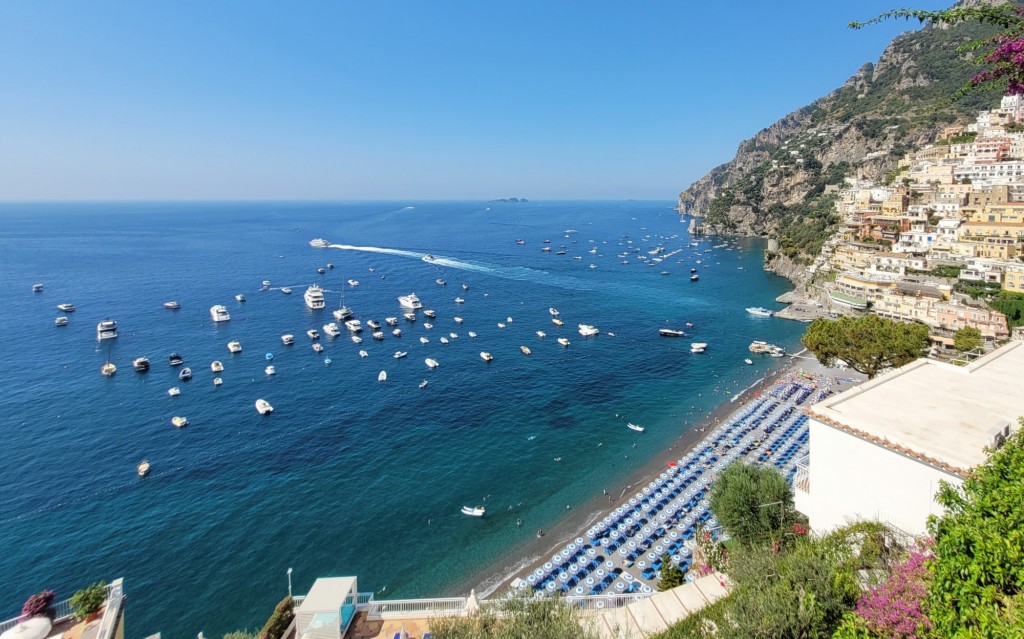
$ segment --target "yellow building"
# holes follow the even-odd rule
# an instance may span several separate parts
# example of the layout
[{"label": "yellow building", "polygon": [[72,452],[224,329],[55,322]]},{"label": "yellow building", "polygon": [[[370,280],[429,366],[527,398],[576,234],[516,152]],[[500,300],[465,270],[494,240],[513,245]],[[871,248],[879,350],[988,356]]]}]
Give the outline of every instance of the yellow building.
[{"label": "yellow building", "polygon": [[1009,292],[1020,293],[1024,293],[1024,264],[1009,264],[1005,266],[1005,272],[1002,284],[1002,289]]}]

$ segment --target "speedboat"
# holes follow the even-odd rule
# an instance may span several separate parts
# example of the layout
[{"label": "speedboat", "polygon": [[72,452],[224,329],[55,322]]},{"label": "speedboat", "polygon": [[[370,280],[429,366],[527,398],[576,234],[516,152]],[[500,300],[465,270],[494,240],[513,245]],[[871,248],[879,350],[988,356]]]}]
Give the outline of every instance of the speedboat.
[{"label": "speedboat", "polygon": [[375,320],[372,319],[367,321],[367,327],[373,330],[378,330],[381,328],[381,324]]},{"label": "speedboat", "polygon": [[372,332],[372,336],[375,340],[382,341],[385,337],[383,332],[379,331]]},{"label": "speedboat", "polygon": [[745,358],[743,362],[747,364],[752,366],[753,362],[751,359],[747,358]]},{"label": "speedboat", "polygon": [[353,343],[359,344],[363,341],[361,337],[355,334],[351,334],[350,338]]},{"label": "speedboat", "polygon": [[57,304],[57,308],[62,311],[68,313],[73,312],[76,310],[74,305],[70,303],[63,303],[58,305]]},{"label": "speedboat", "polygon": [[270,413],[274,410],[270,403],[263,399],[257,399],[255,403],[255,407],[258,413],[262,415],[266,415]]},{"label": "speedboat", "polygon": [[401,306],[407,308],[415,310],[423,307],[421,302],[414,292],[408,295],[400,296],[397,299]]},{"label": "speedboat", "polygon": [[314,328],[313,328],[306,331],[307,336],[312,340],[318,340],[320,337],[319,332]]},{"label": "speedboat", "polygon": [[441,286],[445,286],[447,284],[446,280],[439,278],[435,280],[436,283]]},{"label": "speedboat", "polygon": [[452,340],[453,338],[453,340],[458,338],[458,334],[450,331],[449,336]]},{"label": "speedboat", "polygon": [[431,263],[436,261],[436,259],[433,255],[429,254],[425,254],[421,259],[425,262]]},{"label": "speedboat", "polygon": [[407,352],[400,351],[396,351],[393,356],[394,359],[399,359],[404,358],[407,356]]},{"label": "speedboat", "polygon": [[274,366],[273,365],[269,365],[265,367],[265,374],[269,376],[275,375],[276,374],[276,370]]},{"label": "speedboat", "polygon": [[471,338],[475,338],[477,337],[477,333],[470,331],[469,333],[468,331],[468,336]]},{"label": "speedboat", "polygon": [[108,361],[101,366],[101,374],[108,377],[113,376],[116,372],[117,368],[115,364],[109,361]]},{"label": "speedboat", "polygon": [[557,342],[564,347],[568,347],[570,345],[570,341],[566,338],[565,337],[561,337],[559,338],[558,338]]},{"label": "speedboat", "polygon": [[244,294],[237,294],[236,293],[235,298],[237,302],[245,302],[246,298]]},{"label": "speedboat", "polygon": [[460,297],[456,297],[453,301],[457,304],[462,304],[466,301],[464,299]]},{"label": "speedboat", "polygon": [[483,351],[481,352],[480,353],[480,357],[486,362],[490,362],[493,360],[493,356],[489,352]]},{"label": "speedboat", "polygon": [[388,317],[386,318],[385,319],[385,323],[390,326],[397,326],[399,320],[395,317]]},{"label": "speedboat", "polygon": [[422,380],[420,384],[418,386],[420,389],[425,388],[428,384],[428,380]]},{"label": "speedboat", "polygon": [[415,314],[411,312],[407,312],[402,316],[407,320],[405,321],[414,322],[418,319],[417,318]]},{"label": "speedboat", "polygon": [[42,292],[44,289],[43,284],[39,283],[35,283],[37,284],[33,284],[32,289],[33,292]]},{"label": "speedboat", "polygon": [[280,289],[283,294],[290,294],[294,291],[289,287],[283,287]]},{"label": "speedboat", "polygon": [[481,506],[473,507],[463,506],[461,509],[461,513],[465,515],[476,517],[483,517],[486,511],[485,507]]},{"label": "speedboat", "polygon": [[315,238],[309,242],[309,246],[316,248],[325,248],[329,246],[329,242],[325,239],[321,238]]},{"label": "speedboat", "polygon": [[176,387],[171,387],[168,391],[168,395],[173,397],[176,396],[180,395],[180,388]]},{"label": "speedboat", "polygon": [[186,367],[179,372],[178,378],[182,381],[186,381],[190,380],[192,376],[192,372],[190,368]]},{"label": "speedboat", "polygon": [[462,317],[461,317],[455,316],[457,317],[453,317],[453,321],[458,324],[460,324],[464,321]]},{"label": "speedboat", "polygon": [[502,329],[506,328],[506,324],[501,322],[497,323],[497,325],[498,328]]},{"label": "speedboat", "polygon": [[769,355],[772,357],[780,358],[785,356],[785,351],[782,347],[774,346],[769,350]]},{"label": "speedboat", "polygon": [[117,322],[109,318],[102,321],[97,324],[97,338],[100,340],[113,338],[117,338]]},{"label": "speedboat", "polygon": [[684,331],[676,329],[664,328],[658,330],[661,336],[672,337],[685,337]]},{"label": "speedboat", "polygon": [[439,366],[439,363],[435,360],[431,358],[426,358],[425,360],[425,364],[426,364],[428,368],[433,369]]},{"label": "speedboat", "polygon": [[582,324],[578,324],[578,331],[581,335],[586,337],[593,336],[599,334],[599,329],[592,325]]},{"label": "speedboat", "polygon": [[386,381],[387,377],[387,374],[385,370],[383,370],[379,373],[377,378],[378,382],[382,382]]},{"label": "speedboat", "polygon": [[322,352],[325,348],[318,342],[314,342],[312,346],[313,350],[318,353]]},{"label": "speedboat", "polygon": [[188,421],[187,417],[183,416],[176,416],[171,419],[171,424],[178,428],[182,428],[188,425]]},{"label": "speedboat", "polygon": [[645,428],[641,426],[631,423],[627,423],[627,427],[631,429],[632,430],[639,432],[644,432]]},{"label": "speedboat", "polygon": [[324,274],[326,273],[326,269],[323,267],[319,267],[317,270],[318,274]]},{"label": "speedboat", "polygon": [[55,326],[68,326],[68,319],[66,316],[56,317],[54,321]]},{"label": "speedboat", "polygon": [[563,321],[556,317],[553,317],[551,321],[555,325],[559,327],[565,326],[564,325],[564,321]]},{"label": "speedboat", "polygon": [[151,469],[151,463],[144,459],[137,464],[137,473],[139,477],[144,477],[148,475]]},{"label": "speedboat", "polygon": [[401,337],[402,333],[401,329],[395,328],[392,332],[393,336],[397,337]]},{"label": "speedboat", "polygon": [[294,342],[294,335],[290,334],[285,334],[281,336],[281,340],[284,345],[292,345]]},{"label": "speedboat", "polygon": [[425,317],[433,319],[434,318],[436,318],[436,313],[434,310],[430,309],[424,309],[423,313]]},{"label": "speedboat", "polygon": [[536,330],[536,335],[541,338],[545,338],[546,337],[546,333],[544,331],[540,330],[538,330],[537,332]]},{"label": "speedboat", "polygon": [[515,242],[516,245],[525,245],[525,240],[523,239],[516,239]]},{"label": "speedboat", "polygon": [[774,312],[765,308],[761,307],[746,307],[746,312],[752,315],[762,317],[770,317],[774,315]]},{"label": "speedboat", "polygon": [[468,291],[469,287],[469,285],[465,283],[464,282],[461,286],[464,291]]},{"label": "speedboat", "polygon": [[177,366],[183,364],[183,359],[181,355],[177,353],[172,353],[168,359],[170,366]]},{"label": "speedboat", "polygon": [[551,316],[556,316],[560,315],[560,312],[556,309],[552,307],[548,309]]},{"label": "speedboat", "polygon": [[215,360],[210,364],[211,371],[215,373],[222,372],[224,369],[224,365],[219,360]]},{"label": "speedboat", "polygon": [[425,327],[423,328],[429,330],[433,328],[433,324],[428,322],[425,322],[423,326]]},{"label": "speedboat", "polygon": [[350,279],[346,281],[348,283],[350,287],[355,287],[359,286],[359,281],[354,279]]},{"label": "speedboat", "polygon": [[341,334],[340,327],[335,323],[331,322],[326,324],[322,327],[324,334],[325,334],[331,337],[335,337]]},{"label": "speedboat", "polygon": [[174,301],[168,301],[163,304],[163,308],[170,310],[176,310],[181,308],[180,302]]},{"label": "speedboat", "polygon": [[221,305],[215,305],[210,308],[210,314],[214,322],[222,322],[230,320],[230,316],[225,306]]},{"label": "speedboat", "polygon": [[699,280],[699,275],[695,274],[693,274],[692,276],[691,274],[690,280],[691,282],[695,282]]},{"label": "speedboat", "polygon": [[361,358],[365,358],[368,357],[368,352],[365,350],[359,350],[358,353]]},{"label": "speedboat", "polygon": [[240,353],[242,350],[242,346],[238,340],[233,340],[227,344],[228,351],[234,354]]},{"label": "speedboat", "polygon": [[420,337],[419,340],[421,344],[425,344],[429,343],[429,339],[425,337]]},{"label": "speedboat", "polygon": [[352,319],[345,322],[345,326],[349,331],[354,332],[358,332],[362,331],[362,327],[361,322],[357,319]]},{"label": "speedboat", "polygon": [[519,348],[522,353],[523,354],[528,356],[532,354],[532,351],[527,346],[523,345],[522,344]]},{"label": "speedboat", "polygon": [[261,283],[264,288],[267,288],[271,286],[271,281],[269,280],[263,280]]},{"label": "speedboat", "polygon": [[319,310],[325,308],[325,302],[323,289],[317,285],[313,284],[307,288],[304,294],[304,299],[308,308],[312,310]]},{"label": "speedboat", "polygon": [[695,342],[691,344],[691,353],[699,354],[700,353],[704,353],[708,345],[707,343]]},{"label": "speedboat", "polygon": [[449,343],[449,339],[443,336],[439,338],[439,340],[441,344],[447,345]]},{"label": "speedboat", "polygon": [[690,271],[691,274],[693,274],[697,273],[697,269],[695,268],[691,268]]},{"label": "speedboat", "polygon": [[135,371],[140,372],[145,372],[149,370],[150,366],[150,361],[145,357],[140,357],[133,359],[132,364]]}]

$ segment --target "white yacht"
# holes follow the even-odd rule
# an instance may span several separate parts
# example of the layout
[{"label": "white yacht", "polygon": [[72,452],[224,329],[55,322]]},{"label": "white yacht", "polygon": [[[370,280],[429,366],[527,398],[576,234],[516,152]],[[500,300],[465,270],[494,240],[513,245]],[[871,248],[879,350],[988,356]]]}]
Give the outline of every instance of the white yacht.
[{"label": "white yacht", "polygon": [[355,334],[351,334],[350,338],[353,343],[359,344],[363,341],[361,337]]},{"label": "white yacht", "polygon": [[371,319],[367,321],[367,327],[373,330],[378,330],[381,328],[381,324],[375,320]]},{"label": "white yacht", "polygon": [[57,305],[58,309],[66,313],[74,312],[76,310],[74,305],[70,303],[64,303]]},{"label": "white yacht", "polygon": [[386,317],[385,320],[386,324],[390,326],[397,326],[399,320],[395,317]]},{"label": "white yacht", "polygon": [[215,305],[210,308],[210,315],[214,322],[222,322],[229,321],[231,318],[225,306],[221,305]]},{"label": "white yacht", "polygon": [[349,286],[354,288],[355,287],[359,286],[359,281],[354,279],[348,279],[347,282]]},{"label": "white yacht", "polygon": [[246,299],[245,295],[240,293],[235,295],[235,298],[237,302],[244,302],[247,300]]},{"label": "white yacht", "polygon": [[351,332],[356,333],[362,331],[362,326],[360,320],[356,319],[351,319],[344,323],[346,328]]},{"label": "white yacht", "polygon": [[423,312],[424,316],[428,318],[436,318],[436,313],[434,310],[430,309],[424,309]]},{"label": "white yacht", "polygon": [[149,370],[150,366],[150,362],[147,357],[144,356],[133,359],[132,364],[135,371],[140,372],[145,372]]},{"label": "white yacht", "polygon": [[323,290],[320,286],[313,284],[307,288],[304,294],[304,299],[308,308],[312,310],[319,310],[325,308],[325,302]]},{"label": "white yacht", "polygon": [[263,399],[256,399],[255,405],[257,412],[262,415],[266,415],[270,413],[274,410],[270,403]]},{"label": "white yacht", "polygon": [[704,353],[708,345],[707,343],[695,342],[691,344],[691,353],[697,354]]},{"label": "white yacht", "polygon": [[376,340],[380,341],[384,339],[384,333],[380,331],[376,331],[372,333],[372,337]]},{"label": "white yacht", "polygon": [[305,332],[309,338],[314,341],[320,338],[319,332],[314,328],[309,329]]},{"label": "white yacht", "polygon": [[536,330],[536,335],[540,338],[544,338],[546,337],[546,333],[544,331],[540,330],[539,330],[537,332]]},{"label": "white yacht", "polygon": [[223,363],[218,360],[214,360],[210,365],[211,371],[215,373],[222,372],[224,369]]},{"label": "white yacht", "polygon": [[480,356],[485,362],[489,362],[493,361],[493,357],[490,352],[483,351],[481,353],[480,351]]},{"label": "white yacht", "polygon": [[227,344],[227,347],[230,352],[234,354],[242,352],[242,346],[238,340],[233,340]]},{"label": "white yacht", "polygon": [[646,429],[642,426],[631,423],[627,423],[627,427],[631,429],[632,430],[639,432],[644,432],[645,430]]},{"label": "white yacht", "polygon": [[290,334],[285,334],[281,336],[281,340],[284,345],[292,345],[294,342],[294,335]]},{"label": "white yacht", "polygon": [[163,304],[163,308],[170,310],[176,310],[181,308],[180,302],[174,301],[168,301]]},{"label": "white yacht", "polygon": [[578,331],[581,335],[585,337],[594,336],[599,334],[599,329],[592,325],[582,324],[578,324]]},{"label": "white yacht", "polygon": [[402,307],[415,310],[423,308],[423,305],[415,293],[410,293],[409,295],[399,296],[397,299]]},{"label": "white yacht", "polygon": [[323,325],[322,329],[325,334],[331,337],[338,337],[341,333],[340,327],[335,323],[331,322]]},{"label": "white yacht", "polygon": [[55,326],[68,326],[68,319],[66,316],[56,317],[54,321]]},{"label": "white yacht", "polygon": [[746,307],[746,312],[752,315],[762,317],[772,317],[774,314],[774,312],[765,308],[761,307]]},{"label": "white yacht", "polygon": [[109,318],[102,321],[97,324],[97,338],[100,340],[113,338],[117,338],[117,322]]},{"label": "white yacht", "polygon": [[558,338],[557,342],[564,347],[568,347],[570,345],[570,341],[566,338],[565,337],[561,337],[559,338]]},{"label": "white yacht", "polygon": [[309,246],[316,248],[325,248],[329,247],[329,243],[326,239],[320,238],[315,238],[309,242]]}]

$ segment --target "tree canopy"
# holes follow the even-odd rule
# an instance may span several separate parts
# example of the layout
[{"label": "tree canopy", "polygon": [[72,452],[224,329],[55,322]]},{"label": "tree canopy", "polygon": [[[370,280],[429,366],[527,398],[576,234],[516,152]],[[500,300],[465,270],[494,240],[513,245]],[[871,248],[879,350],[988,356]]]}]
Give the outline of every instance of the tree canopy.
[{"label": "tree canopy", "polygon": [[716,480],[710,494],[710,506],[725,530],[736,542],[748,547],[780,540],[786,530],[790,529],[795,520],[793,489],[782,474],[770,467],[749,464],[735,463],[728,466]]},{"label": "tree canopy", "polygon": [[851,367],[871,378],[885,368],[902,366],[922,356],[927,348],[929,331],[928,327],[920,324],[895,322],[870,314],[858,318],[844,317],[836,320],[818,319],[811,323],[802,340],[803,344],[814,353],[819,361],[828,366],[834,366],[837,360],[843,360]]},{"label": "tree canopy", "polygon": [[964,327],[954,332],[954,346],[958,351],[965,352],[982,347],[984,342],[980,330],[974,327]]}]

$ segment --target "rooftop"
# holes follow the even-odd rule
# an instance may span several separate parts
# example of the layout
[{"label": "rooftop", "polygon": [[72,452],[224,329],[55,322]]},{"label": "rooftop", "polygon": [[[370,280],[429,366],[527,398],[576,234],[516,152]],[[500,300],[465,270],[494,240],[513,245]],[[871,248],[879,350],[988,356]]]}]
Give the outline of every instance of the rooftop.
[{"label": "rooftop", "polygon": [[818,403],[807,411],[811,416],[830,425],[962,477],[986,459],[985,448],[995,427],[1008,422],[1016,428],[1018,418],[1024,415],[1024,378],[1019,374],[1024,368],[1024,342],[1015,341],[963,367],[924,358]]}]

